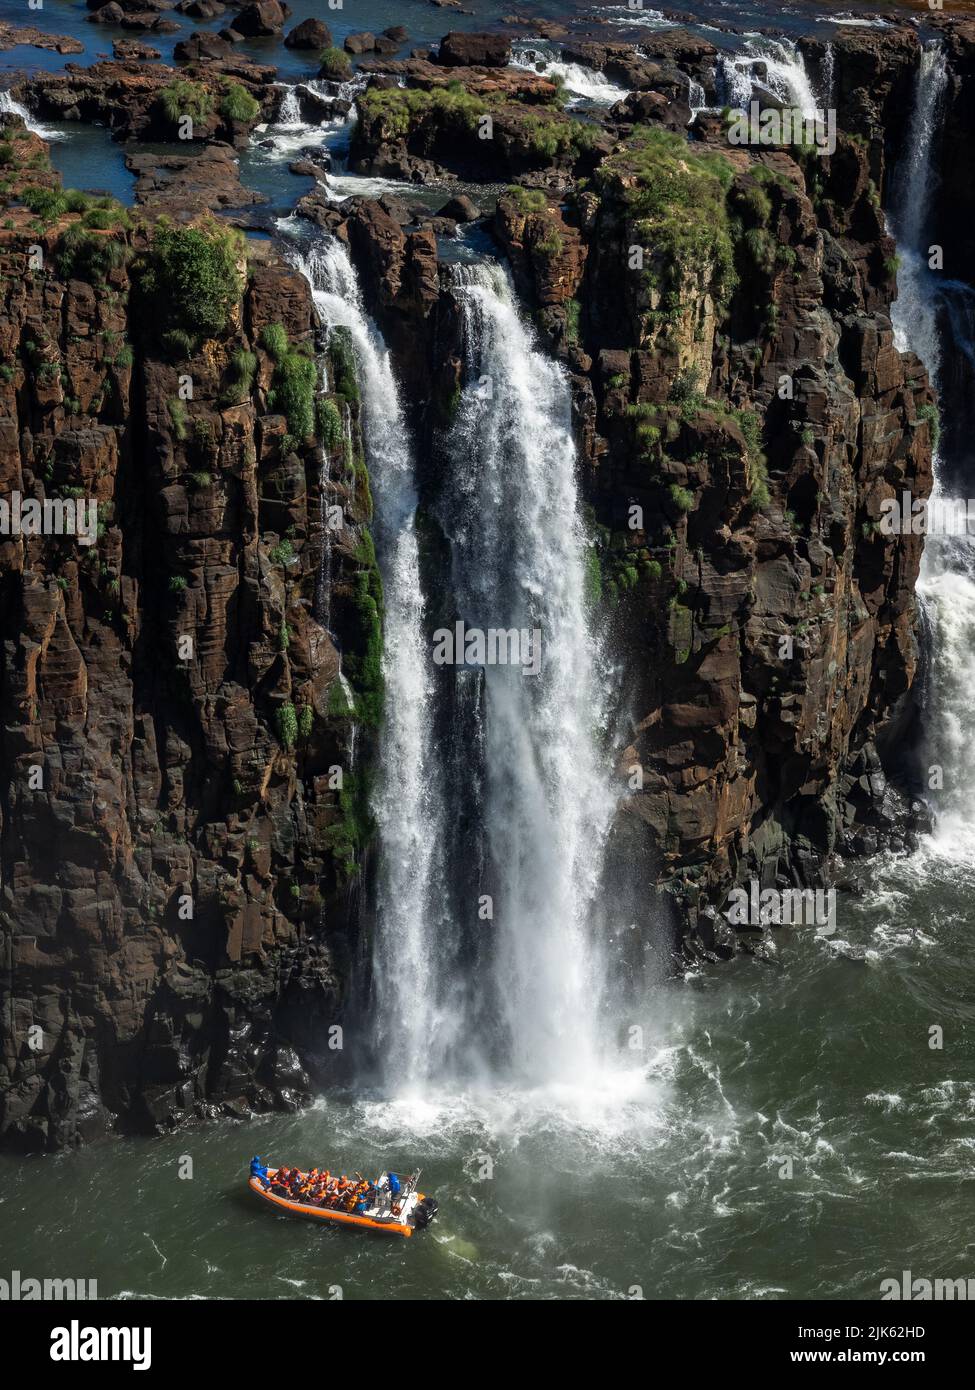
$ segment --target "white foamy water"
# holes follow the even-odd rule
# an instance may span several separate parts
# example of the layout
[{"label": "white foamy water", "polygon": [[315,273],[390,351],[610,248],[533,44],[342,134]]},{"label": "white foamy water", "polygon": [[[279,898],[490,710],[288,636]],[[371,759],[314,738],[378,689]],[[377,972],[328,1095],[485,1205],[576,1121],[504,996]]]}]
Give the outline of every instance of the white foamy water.
[{"label": "white foamy water", "polygon": [[[927,536],[918,587],[929,622],[931,647],[926,716],[927,762],[942,769],[944,787],[929,790],[936,812],[935,832],[926,850],[971,865],[975,860],[975,772],[971,756],[975,737],[975,712],[971,693],[975,686],[975,536]],[[890,217],[901,257],[898,273],[898,297],[892,312],[897,347],[918,353],[936,387],[941,385],[942,356],[945,346],[975,362],[972,338],[971,288],[945,281],[929,269],[926,232],[935,180],[931,149],[942,120],[948,74],[944,51],[935,43],[924,49],[916,82],[915,101],[902,164],[897,174],[895,206]],[[939,451],[935,451],[935,500],[949,500],[942,487]],[[950,343],[941,341],[946,323]]]},{"label": "white foamy water", "polygon": [[37,120],[23,104],[13,99],[8,90],[1,90],[0,95],[0,115],[7,113],[19,115],[24,121],[29,130],[46,141],[58,141],[66,138],[64,133]]},{"label": "white foamy water", "polygon": [[719,59],[718,72],[725,104],[734,108],[746,109],[751,99],[753,82],[767,90],[789,107],[800,111],[805,117],[812,117],[829,102],[818,99],[806,70],[802,56],[795,44],[788,39],[763,36],[747,36],[742,50],[733,56],[722,55]]},{"label": "white foamy water", "polygon": [[660,29],[675,27],[679,21],[665,18],[661,11],[650,8],[634,8],[624,5],[600,7],[594,12],[601,19],[618,26],[642,26]]},{"label": "white foamy water", "polygon": [[304,125],[297,88],[293,86],[286,86],[283,90],[277,116],[277,123],[279,127],[299,127]]},{"label": "white foamy water", "polygon": [[508,276],[500,266],[485,263],[453,271],[466,331],[469,378],[449,441],[450,457],[467,460],[454,479],[449,525],[459,608],[469,627],[540,630],[541,673],[527,677],[518,666],[487,664],[483,669],[484,831],[494,878],[494,968],[500,1028],[513,1074],[525,1083],[590,1087],[601,1073],[600,1007],[605,995],[605,963],[596,911],[604,844],[615,802],[605,764],[593,744],[593,729],[605,728],[607,703],[585,601],[585,543],[579,513],[569,385],[559,365],[539,351],[520,315]]},{"label": "white foamy water", "polygon": [[347,331],[356,358],[362,400],[364,437],[376,508],[375,520],[385,595],[384,647],[382,665],[386,696],[378,759],[378,784],[373,800],[379,851],[374,960],[374,1016],[378,1051],[389,1063],[389,1076],[399,1084],[422,1081],[447,1044],[441,1034],[457,1022],[440,1011],[430,972],[443,926],[444,900],[439,885],[441,835],[438,784],[431,727],[432,665],[425,632],[418,540],[415,525],[416,496],[410,438],[389,353],[363,307],[357,277],[344,247],[335,240],[317,242],[300,261],[324,324]]},{"label": "white foamy water", "polygon": [[528,71],[534,71],[553,80],[560,80],[574,100],[570,104],[584,102],[596,105],[612,105],[621,100],[628,94],[628,89],[610,80],[597,70],[578,64],[563,61],[561,55],[533,45],[519,44],[513,50],[510,66]]}]

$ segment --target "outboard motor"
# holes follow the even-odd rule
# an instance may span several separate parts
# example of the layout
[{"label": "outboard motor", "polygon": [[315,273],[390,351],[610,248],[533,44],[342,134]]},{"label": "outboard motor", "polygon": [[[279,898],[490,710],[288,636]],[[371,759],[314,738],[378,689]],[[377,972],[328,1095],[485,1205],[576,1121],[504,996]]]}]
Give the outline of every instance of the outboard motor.
[{"label": "outboard motor", "polygon": [[438,1211],[438,1202],[431,1196],[425,1196],[416,1206],[414,1212],[414,1222],[416,1229],[423,1229],[431,1223]]}]

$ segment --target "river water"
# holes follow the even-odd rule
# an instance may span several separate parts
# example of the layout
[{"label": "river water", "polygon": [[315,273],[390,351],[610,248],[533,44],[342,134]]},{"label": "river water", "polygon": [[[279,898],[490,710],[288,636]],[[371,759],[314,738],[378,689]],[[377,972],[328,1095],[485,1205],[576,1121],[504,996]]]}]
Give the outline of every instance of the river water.
[{"label": "river water", "polygon": [[[452,444],[467,461],[467,488],[444,500],[441,519],[458,552],[456,587],[470,611],[528,620],[511,592],[533,594],[550,624],[566,623],[573,668],[587,673],[583,691],[558,675],[527,694],[490,671],[472,713],[485,760],[474,819],[478,848],[514,909],[478,962],[477,989],[434,986],[423,997],[404,989],[395,964],[451,945],[432,906],[456,866],[431,854],[427,836],[396,841],[395,784],[388,780],[387,867],[380,891],[371,1046],[391,1060],[378,1083],[325,1097],[301,1115],[210,1123],[161,1140],[105,1139],[81,1153],[27,1162],[0,1157],[2,1263],[27,1275],[96,1279],[101,1296],[349,1299],[878,1298],[882,1278],[971,1276],[970,1214],[975,1187],[975,1023],[973,913],[975,848],[957,792],[971,757],[969,693],[957,675],[969,660],[975,625],[967,552],[931,548],[920,590],[935,641],[929,686],[929,742],[951,771],[937,829],[914,856],[859,865],[860,890],[839,895],[835,936],[790,928],[774,934],[761,953],[670,979],[664,960],[638,1004],[615,1007],[605,966],[583,937],[595,890],[585,853],[587,831],[571,802],[573,779],[585,779],[594,856],[606,807],[597,751],[578,702],[599,703],[599,655],[580,608],[580,549],[571,523],[534,557],[519,530],[545,525],[532,490],[558,485],[564,517],[577,511],[564,381],[540,356],[499,268],[479,265],[455,273],[468,330],[472,382],[488,361],[504,413],[482,424],[476,399],[463,399]],[[391,485],[378,502],[388,614],[386,673],[400,704],[384,738],[418,825],[439,834],[457,809],[446,764],[438,806],[429,805],[431,738],[433,689],[414,664],[416,571],[409,447],[380,342],[362,312],[350,264],[326,243],[301,254],[324,321],[348,328],[359,356],[374,486]],[[353,1171],[423,1168],[421,1188],[439,1197],[440,1217],[408,1243],[274,1218],[246,1190],[247,1161],[256,1151],[273,1160]],[[953,321],[910,258],[928,230],[918,209],[912,220],[892,218],[906,259],[896,329],[935,372]],[[339,32],[406,21],[417,43],[460,21],[428,9],[373,5],[332,26]],[[464,528],[469,505],[483,516],[493,495],[500,507],[492,573],[486,534]],[[937,121],[937,93],[918,87],[918,149]],[[57,6],[50,27],[92,38],[77,6]],[[524,731],[519,777],[505,777],[500,747]],[[503,1025],[486,1049],[478,1033],[485,992]],[[914,200],[926,198],[925,168],[904,175]],[[780,75],[787,90],[804,90],[786,50]],[[276,131],[281,162],[292,156],[294,132]],[[530,568],[554,553],[556,572],[542,576]],[[542,877],[532,881],[520,854],[527,848]],[[502,496],[514,460],[519,488]],[[525,569],[512,592],[504,583],[518,565]],[[278,65],[301,61],[274,45]]]}]

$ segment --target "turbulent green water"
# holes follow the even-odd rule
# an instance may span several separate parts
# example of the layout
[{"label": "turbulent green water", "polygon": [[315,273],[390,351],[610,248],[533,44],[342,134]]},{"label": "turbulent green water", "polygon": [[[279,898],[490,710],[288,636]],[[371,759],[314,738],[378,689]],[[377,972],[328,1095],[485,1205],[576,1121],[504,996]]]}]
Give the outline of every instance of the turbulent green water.
[{"label": "turbulent green water", "polygon": [[[919,1277],[959,1277],[973,1270],[970,1215],[975,1186],[975,1023],[972,878],[952,863],[922,858],[877,868],[866,896],[840,898],[837,936],[827,941],[802,930],[778,932],[770,959],[743,958],[661,987],[645,1000],[645,1051],[591,1095],[565,1093],[329,1099],[301,1116],[207,1126],[158,1141],[106,1141],[78,1155],[0,1164],[0,1226],[4,1230],[5,1264],[26,1276],[95,1278],[100,1296],[331,1298],[337,1286],[345,1299],[431,1298],[686,1298],[878,1298],[881,1278],[910,1268]],[[246,1189],[247,1160],[254,1151],[288,1161],[367,1170],[422,1165],[422,1188],[438,1195],[442,1210],[434,1226],[410,1240],[307,1225],[269,1212]],[[943,1051],[928,1046],[933,1024],[945,1028]],[[183,1155],[193,1158],[193,1178],[178,1177]]]}]

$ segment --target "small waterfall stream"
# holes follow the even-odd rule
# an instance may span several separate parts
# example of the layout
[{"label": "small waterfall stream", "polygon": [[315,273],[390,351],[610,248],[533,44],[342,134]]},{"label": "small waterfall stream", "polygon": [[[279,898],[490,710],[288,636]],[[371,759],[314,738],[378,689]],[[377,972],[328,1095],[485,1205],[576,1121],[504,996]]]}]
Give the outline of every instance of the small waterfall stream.
[{"label": "small waterfall stream", "polygon": [[301,262],[324,324],[347,330],[357,361],[362,398],[364,443],[375,488],[377,548],[385,589],[383,674],[386,688],[385,712],[378,757],[378,785],[372,801],[380,847],[376,905],[376,940],[373,964],[375,1045],[379,1056],[389,1061],[389,1076],[400,1084],[421,1083],[449,1045],[442,1035],[456,1020],[438,1009],[434,965],[438,958],[438,942],[446,929],[444,895],[439,885],[442,805],[431,730],[433,671],[425,629],[411,443],[389,353],[363,307],[356,273],[342,244],[330,240],[316,242]]}]

